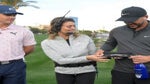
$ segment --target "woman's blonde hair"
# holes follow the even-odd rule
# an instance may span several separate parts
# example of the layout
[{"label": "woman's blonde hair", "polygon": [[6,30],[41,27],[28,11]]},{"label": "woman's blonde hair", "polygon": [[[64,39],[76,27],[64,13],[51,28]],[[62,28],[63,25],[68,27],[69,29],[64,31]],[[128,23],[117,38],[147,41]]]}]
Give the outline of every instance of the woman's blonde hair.
[{"label": "woman's blonde hair", "polygon": [[[74,22],[76,22],[71,18],[61,17],[57,17],[55,18],[50,22],[50,26],[48,31],[49,37],[49,39],[54,39],[57,35],[58,37],[58,33],[61,29],[62,24],[66,22],[71,22],[69,21]],[[79,32],[77,31],[76,31],[72,34],[76,37],[80,36],[79,35]]]}]

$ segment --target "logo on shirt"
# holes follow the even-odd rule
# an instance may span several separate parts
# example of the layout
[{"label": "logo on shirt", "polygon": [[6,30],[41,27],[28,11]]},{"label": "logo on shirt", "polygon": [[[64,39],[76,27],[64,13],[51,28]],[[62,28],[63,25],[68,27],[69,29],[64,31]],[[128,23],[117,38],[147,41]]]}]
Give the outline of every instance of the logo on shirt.
[{"label": "logo on shirt", "polygon": [[150,37],[150,36],[144,36],[144,38],[146,38]]},{"label": "logo on shirt", "polygon": [[16,32],[10,32],[10,34],[16,35],[18,33]]}]

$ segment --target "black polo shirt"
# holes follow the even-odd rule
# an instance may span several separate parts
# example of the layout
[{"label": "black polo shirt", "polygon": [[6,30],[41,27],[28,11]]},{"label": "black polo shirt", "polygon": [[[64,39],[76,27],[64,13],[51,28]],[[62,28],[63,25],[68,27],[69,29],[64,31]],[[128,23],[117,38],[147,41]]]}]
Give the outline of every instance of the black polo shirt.
[{"label": "black polo shirt", "polygon": [[[105,51],[110,51],[116,47],[117,47],[117,52],[120,53],[131,53],[135,55],[143,55],[147,56],[148,54],[150,57],[150,22],[147,27],[139,31],[135,31],[134,29],[130,28],[129,29],[126,25],[119,27],[116,28],[111,31],[108,39],[105,43],[101,48],[102,49]],[[122,59],[120,60],[114,60],[116,61],[115,64],[114,69],[119,71],[126,72],[134,72],[133,69],[134,65],[132,61],[133,60],[127,59]],[[145,65],[147,66],[149,71],[150,71],[150,63],[146,63]]]}]

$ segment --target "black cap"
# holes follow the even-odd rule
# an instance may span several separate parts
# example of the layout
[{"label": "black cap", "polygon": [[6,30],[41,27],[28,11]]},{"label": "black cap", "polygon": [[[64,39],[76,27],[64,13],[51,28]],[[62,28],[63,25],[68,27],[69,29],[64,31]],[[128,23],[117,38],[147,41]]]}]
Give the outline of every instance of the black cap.
[{"label": "black cap", "polygon": [[121,21],[130,22],[134,22],[135,21],[139,18],[143,16],[147,15],[147,14],[146,10],[140,7],[137,7],[134,6],[130,7],[123,9],[121,13],[121,17],[115,21]]}]

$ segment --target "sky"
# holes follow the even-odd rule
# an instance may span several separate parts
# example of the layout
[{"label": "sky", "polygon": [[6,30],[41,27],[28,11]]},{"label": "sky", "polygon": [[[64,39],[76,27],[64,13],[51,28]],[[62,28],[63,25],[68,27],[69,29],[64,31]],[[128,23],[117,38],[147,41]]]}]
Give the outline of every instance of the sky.
[{"label": "sky", "polygon": [[23,0],[26,1],[37,1],[37,3],[32,4],[40,7],[40,9],[38,9],[31,7],[21,7],[16,11],[24,13],[24,15],[17,15],[16,22],[16,24],[24,26],[32,26],[45,25],[49,25],[50,21],[54,18],[56,17],[63,16],[67,11],[72,10],[65,16],[68,17],[78,17],[78,29],[81,30],[99,30],[104,29],[109,31],[116,27],[124,24],[123,22],[117,21],[115,20],[118,19],[121,15],[121,10],[128,7],[134,6],[138,6],[143,8],[147,10],[149,16],[150,14],[150,9],[149,0]]}]

